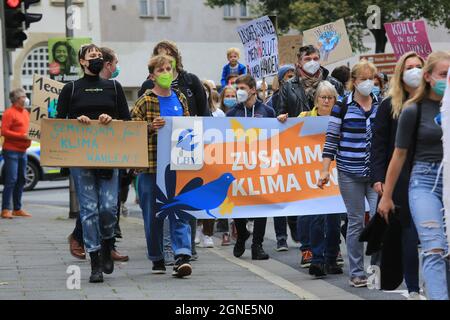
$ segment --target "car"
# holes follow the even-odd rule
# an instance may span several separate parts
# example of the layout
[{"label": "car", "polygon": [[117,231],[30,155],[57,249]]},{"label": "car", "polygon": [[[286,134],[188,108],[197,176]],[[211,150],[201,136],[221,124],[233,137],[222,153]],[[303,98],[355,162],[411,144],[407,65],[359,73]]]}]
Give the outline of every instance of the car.
[{"label": "car", "polygon": [[[26,171],[26,182],[24,188],[25,191],[33,190],[39,181],[48,181],[63,180],[68,178],[60,174],[60,168],[50,167],[42,167],[40,164],[40,143],[33,141],[31,145],[26,152],[28,161]],[[4,162],[3,157],[0,152],[0,179],[3,184],[4,171],[3,168]]]}]

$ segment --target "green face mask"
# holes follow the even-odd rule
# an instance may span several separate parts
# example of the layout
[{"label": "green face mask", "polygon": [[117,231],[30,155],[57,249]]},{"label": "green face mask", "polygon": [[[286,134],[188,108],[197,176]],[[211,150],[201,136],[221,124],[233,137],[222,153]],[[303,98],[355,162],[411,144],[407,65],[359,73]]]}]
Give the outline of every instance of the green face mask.
[{"label": "green face mask", "polygon": [[156,77],[156,82],[161,88],[168,89],[170,88],[173,80],[173,74],[168,72],[164,73],[163,73]]}]

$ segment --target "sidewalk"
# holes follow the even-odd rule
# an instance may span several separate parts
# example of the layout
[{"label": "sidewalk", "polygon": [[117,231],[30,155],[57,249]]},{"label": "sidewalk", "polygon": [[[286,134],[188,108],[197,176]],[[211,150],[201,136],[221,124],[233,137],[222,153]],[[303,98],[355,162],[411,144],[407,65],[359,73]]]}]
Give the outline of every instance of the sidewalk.
[{"label": "sidewalk", "polygon": [[[31,219],[17,218],[10,220],[0,220],[0,299],[150,299],[175,299],[179,300],[218,299],[242,300],[255,299],[317,299],[317,297],[282,279],[278,279],[271,273],[247,260],[238,264],[232,262],[235,258],[228,252],[231,247],[210,249],[198,248],[199,260],[192,263],[193,271],[192,277],[185,279],[172,278],[170,266],[166,275],[151,275],[151,262],[147,259],[143,227],[141,222],[134,218],[121,218],[121,226],[124,238],[118,245],[119,250],[130,255],[130,262],[116,264],[114,274],[104,276],[105,280],[104,284],[90,284],[88,280],[90,273],[90,264],[88,260],[83,261],[72,257],[68,250],[67,235],[72,231],[75,221],[67,219],[67,209],[43,205],[28,205],[25,209],[34,215]],[[81,290],[67,290],[66,282],[69,275],[65,272],[70,265],[80,266],[81,272]]]}]

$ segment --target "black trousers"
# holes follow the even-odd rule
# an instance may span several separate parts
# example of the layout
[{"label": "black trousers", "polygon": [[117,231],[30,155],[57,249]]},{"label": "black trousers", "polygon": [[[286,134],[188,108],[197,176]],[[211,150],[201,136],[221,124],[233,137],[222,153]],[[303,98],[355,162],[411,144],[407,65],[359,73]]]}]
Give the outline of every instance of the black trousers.
[{"label": "black trousers", "polygon": [[[252,242],[252,246],[255,246],[262,245],[264,238],[267,220],[267,218],[255,218],[254,220],[253,237]],[[247,221],[247,219],[243,218],[239,219],[234,219],[235,224],[237,231],[238,236],[238,240],[243,238],[247,232],[248,232],[246,227]]]}]

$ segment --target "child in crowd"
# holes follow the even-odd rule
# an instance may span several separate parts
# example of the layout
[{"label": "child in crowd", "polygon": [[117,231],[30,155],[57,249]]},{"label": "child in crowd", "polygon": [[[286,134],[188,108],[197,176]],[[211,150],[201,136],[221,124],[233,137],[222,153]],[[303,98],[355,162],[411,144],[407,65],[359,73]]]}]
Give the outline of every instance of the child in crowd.
[{"label": "child in crowd", "polygon": [[240,57],[240,53],[239,49],[235,48],[231,48],[227,50],[227,58],[229,62],[229,63],[224,66],[223,68],[221,80],[221,87],[223,88],[228,84],[227,81],[227,77],[231,74],[235,74],[239,75],[246,74],[246,67],[238,61]]}]

